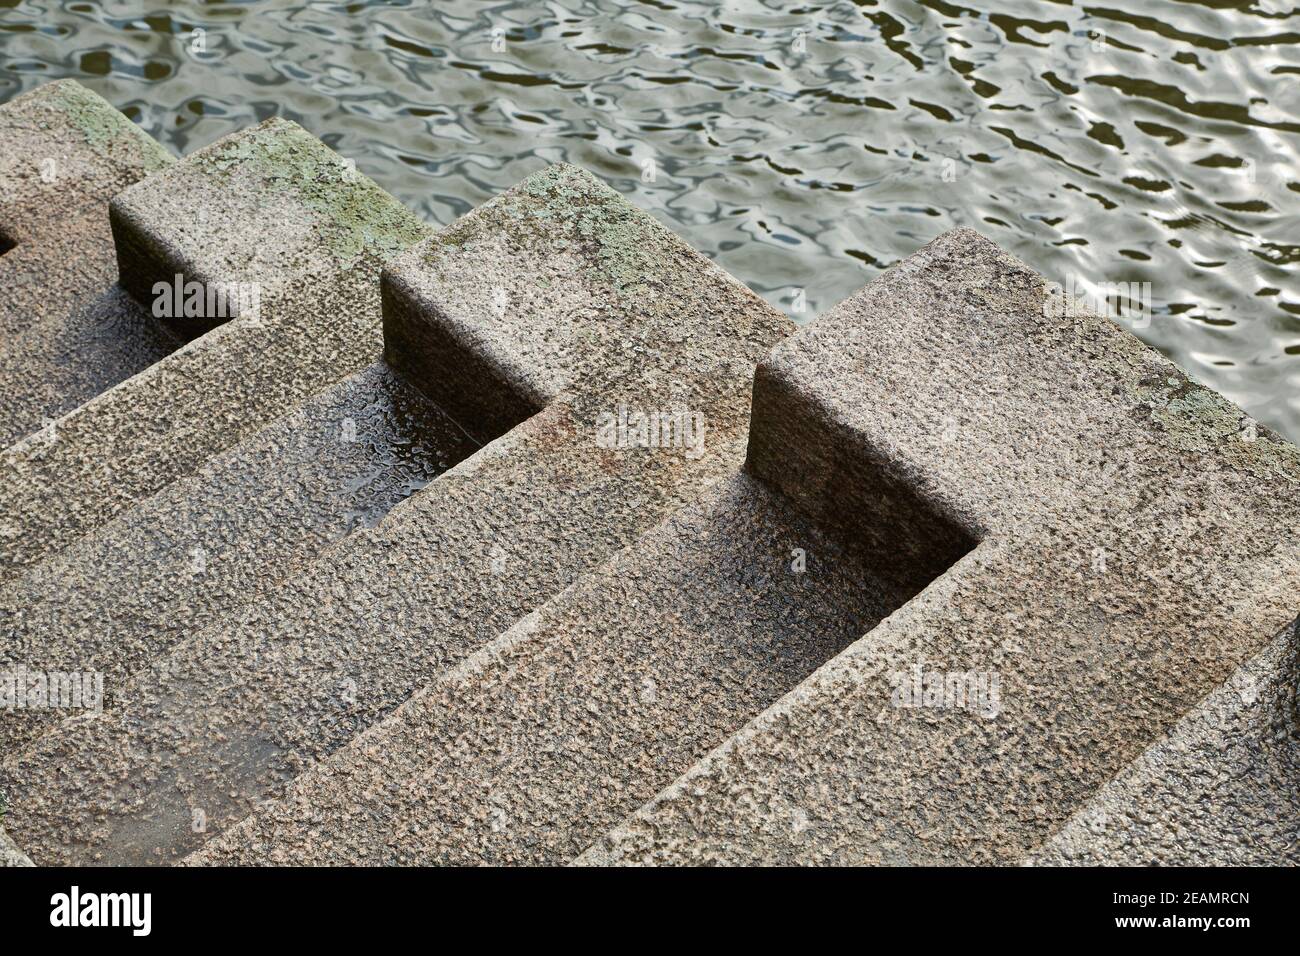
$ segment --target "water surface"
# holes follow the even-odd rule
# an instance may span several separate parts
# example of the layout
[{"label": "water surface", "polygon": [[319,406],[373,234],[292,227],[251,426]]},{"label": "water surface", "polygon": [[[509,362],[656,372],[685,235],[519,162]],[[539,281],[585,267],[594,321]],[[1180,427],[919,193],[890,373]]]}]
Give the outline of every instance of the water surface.
[{"label": "water surface", "polygon": [[1134,331],[1267,424],[1300,441],[1300,216],[1300,6],[1281,0],[1097,0],[1096,4],[1021,0],[965,4],[931,0],[847,0],[793,4],[664,0],[521,3],[173,3],[0,0],[0,101],[57,77],[75,77],[106,97],[179,155],[274,114],[292,118],[319,136],[428,220],[443,225],[551,161],[587,166],[798,321],[809,321],[941,231],[971,225],[1058,282],[1151,282],[1152,319]]}]

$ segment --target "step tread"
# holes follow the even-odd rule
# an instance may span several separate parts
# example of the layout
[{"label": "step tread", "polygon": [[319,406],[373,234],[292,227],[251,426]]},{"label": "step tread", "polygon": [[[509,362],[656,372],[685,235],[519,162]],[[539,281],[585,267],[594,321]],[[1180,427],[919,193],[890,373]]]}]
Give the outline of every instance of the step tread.
[{"label": "step tread", "polygon": [[[477,448],[456,425],[380,362],[314,397],[298,410],[204,464],[198,472],[175,483],[16,580],[0,593],[0,616],[13,623],[0,654],[0,671],[16,665],[52,672],[101,672],[109,692],[108,706],[129,677],[208,624],[226,619],[238,608],[270,593],[291,570],[312,560],[359,528],[374,526],[400,502]],[[60,719],[57,711],[30,711],[8,715],[0,724],[0,752],[16,749]]]},{"label": "step tread", "polygon": [[1293,624],[1273,640],[1112,781],[1100,789],[1059,831],[1026,859],[1034,865],[1215,866],[1271,866],[1300,863],[1300,749],[1295,731],[1300,635]]},{"label": "step tread", "polygon": [[[522,621],[492,645],[406,703],[396,714],[296,780],[287,795],[207,846],[190,861],[214,864],[557,864],[575,856],[615,822],[904,602],[922,583],[903,584],[881,578],[878,555],[857,554],[824,534],[751,478],[737,472]],[[807,551],[807,571],[795,572],[790,565],[793,546]]]},{"label": "step tread", "polygon": [[58,79],[0,105],[0,231],[18,245],[40,240],[92,212],[100,212],[112,196],[149,173],[165,168],[172,160],[166,150],[105,100],[75,81]]}]

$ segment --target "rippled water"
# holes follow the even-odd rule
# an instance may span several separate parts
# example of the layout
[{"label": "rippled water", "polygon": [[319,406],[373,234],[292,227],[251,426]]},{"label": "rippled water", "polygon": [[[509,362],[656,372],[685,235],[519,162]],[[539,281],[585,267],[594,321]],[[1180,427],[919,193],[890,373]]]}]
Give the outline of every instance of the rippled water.
[{"label": "rippled water", "polygon": [[[0,100],[60,76],[82,79],[179,154],[276,113],[302,123],[433,223],[448,222],[550,161],[564,160],[588,167],[799,321],[811,319],[943,230],[971,225],[1061,283],[1151,282],[1154,318],[1137,333],[1275,428],[1300,440],[1300,222],[1300,9],[1294,0],[1098,0],[1096,6],[1022,0],[974,4],[890,0],[780,5],[758,2],[385,3],[103,3],[0,0]],[[194,29],[204,30],[204,51],[194,50]]]}]

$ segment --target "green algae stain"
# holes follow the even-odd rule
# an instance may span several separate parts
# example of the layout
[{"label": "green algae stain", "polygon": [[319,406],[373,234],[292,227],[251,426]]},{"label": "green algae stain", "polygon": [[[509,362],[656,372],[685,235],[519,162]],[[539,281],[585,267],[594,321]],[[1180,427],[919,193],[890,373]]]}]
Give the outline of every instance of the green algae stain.
[{"label": "green algae stain", "polygon": [[660,304],[646,298],[657,285],[664,284],[684,243],[650,216],[630,204],[620,195],[582,169],[565,164],[555,164],[526,179],[516,190],[523,208],[541,223],[551,224],[549,239],[553,243],[562,238],[555,224],[567,224],[591,260],[588,276],[593,281],[610,286],[618,297],[634,299],[643,308],[659,309]]},{"label": "green algae stain", "polygon": [[143,167],[150,172],[172,163],[172,159],[164,148],[106,101],[90,90],[73,81],[55,83],[50,94],[51,105],[62,114],[83,137],[88,145],[97,153],[104,154],[116,144],[124,143],[137,150]]},{"label": "green algae stain", "polygon": [[[420,263],[444,282],[454,281],[457,271],[464,267],[462,255],[472,255],[477,246],[509,256],[515,250],[579,263],[571,279],[532,277],[538,288],[580,279],[595,302],[612,298],[622,313],[640,318],[630,326],[634,337],[655,336],[654,330],[679,321],[680,301],[662,291],[681,285],[694,286],[699,280],[698,261],[683,240],[584,170],[567,164],[552,164],[438,232],[420,251]],[[609,328],[601,323],[596,334],[610,335]]]},{"label": "green algae stain", "polygon": [[431,229],[370,180],[345,168],[344,183],[327,178],[303,185],[300,194],[303,202],[321,217],[324,243],[338,260],[351,260],[368,252],[385,261],[430,233]]},{"label": "green algae stain", "polygon": [[[1194,381],[1185,371],[1110,320],[1082,310],[1076,319],[1080,346],[1088,351],[1103,377],[1113,381],[1157,429],[1160,443],[1179,451],[1221,457],[1237,469],[1262,478],[1279,478],[1300,484],[1300,449],[1256,423],[1220,394]],[[1040,276],[1040,288],[1035,294],[1033,309],[1040,308],[1048,290]]]},{"label": "green algae stain", "polygon": [[[1219,394],[1195,382],[1174,364],[1162,359],[1158,370],[1148,364],[1145,375],[1138,384],[1129,387],[1128,391],[1148,409],[1151,422],[1158,426],[1164,443],[1180,451],[1221,456],[1236,468],[1261,478],[1279,478],[1300,484],[1300,449],[1254,422],[1239,409]],[[1118,369],[1122,381],[1132,382],[1135,369],[1131,364]]]},{"label": "green algae stain", "polygon": [[273,119],[248,132],[192,157],[200,166],[221,176],[232,176],[236,170],[249,170],[261,177],[270,189],[292,196],[317,215],[315,227],[321,246],[339,262],[350,262],[363,255],[372,255],[383,261],[429,235],[433,231],[374,182],[363,175],[305,130],[287,121]]}]

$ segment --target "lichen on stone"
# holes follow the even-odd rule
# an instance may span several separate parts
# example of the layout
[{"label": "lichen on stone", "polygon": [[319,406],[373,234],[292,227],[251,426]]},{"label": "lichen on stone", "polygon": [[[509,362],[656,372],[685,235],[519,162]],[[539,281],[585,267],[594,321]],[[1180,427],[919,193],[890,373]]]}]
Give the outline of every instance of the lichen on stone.
[{"label": "lichen on stone", "polygon": [[633,302],[642,311],[661,311],[669,305],[654,298],[654,288],[665,285],[684,243],[647,214],[633,207],[620,195],[578,167],[556,163],[528,177],[516,187],[488,202],[439,233],[425,252],[425,264],[437,267],[448,252],[457,252],[485,236],[508,236],[511,242],[526,244],[533,241],[548,249],[576,249],[590,262],[585,277],[594,284],[611,289],[618,298]]},{"label": "lichen on stone", "polygon": [[50,104],[83,136],[87,145],[102,155],[116,145],[123,144],[136,151],[145,169],[154,170],[170,164],[171,158],[163,147],[105,100],[75,81],[65,81],[52,84],[49,89]]},{"label": "lichen on stone", "polygon": [[1127,336],[1123,340],[1131,359],[1145,362],[1146,369],[1135,377],[1135,367],[1121,360],[1110,362],[1122,382],[1130,382],[1129,392],[1148,410],[1150,420],[1159,427],[1163,441],[1171,447],[1188,452],[1221,456],[1235,467],[1262,478],[1279,478],[1300,484],[1300,449],[1261,426],[1256,426],[1248,416],[1222,396],[1197,383],[1169,360],[1150,352],[1135,339]]},{"label": "lichen on stone", "polygon": [[[1300,484],[1300,449],[1262,427],[1255,426],[1253,436],[1248,431],[1249,417],[1225,398],[1195,381],[1171,360],[1116,325],[1113,321],[1076,306],[1073,313],[1078,333],[1090,337],[1101,334],[1089,347],[1099,376],[1117,382],[1157,428],[1163,444],[1185,452],[1221,456],[1235,467],[1262,478],[1279,478]],[[1047,295],[1047,284],[1040,278],[1039,302]]]},{"label": "lichen on stone", "polygon": [[350,262],[367,253],[384,261],[428,235],[432,230],[374,182],[363,175],[309,133],[290,122],[274,118],[193,158],[201,168],[226,176],[251,174],[262,177],[267,187],[290,194],[316,215],[315,227],[322,246],[339,262]]}]

